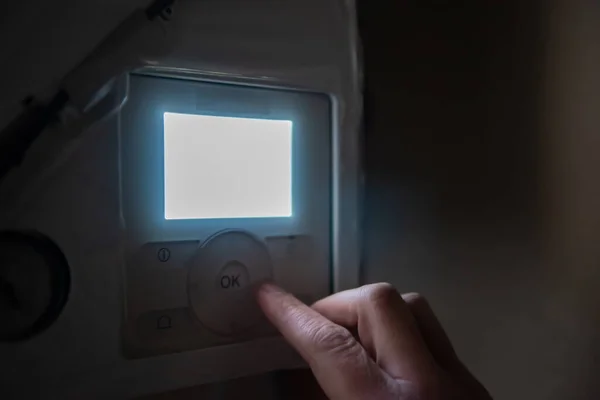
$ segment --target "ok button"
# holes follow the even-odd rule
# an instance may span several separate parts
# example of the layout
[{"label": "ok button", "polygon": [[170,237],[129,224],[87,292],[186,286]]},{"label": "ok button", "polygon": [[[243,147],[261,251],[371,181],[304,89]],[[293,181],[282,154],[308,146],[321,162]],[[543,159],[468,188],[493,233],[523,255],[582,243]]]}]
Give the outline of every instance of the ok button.
[{"label": "ok button", "polygon": [[248,286],[250,282],[250,276],[245,265],[237,261],[231,261],[224,266],[219,273],[216,280],[216,286],[219,291],[224,292],[234,291],[242,289]]}]

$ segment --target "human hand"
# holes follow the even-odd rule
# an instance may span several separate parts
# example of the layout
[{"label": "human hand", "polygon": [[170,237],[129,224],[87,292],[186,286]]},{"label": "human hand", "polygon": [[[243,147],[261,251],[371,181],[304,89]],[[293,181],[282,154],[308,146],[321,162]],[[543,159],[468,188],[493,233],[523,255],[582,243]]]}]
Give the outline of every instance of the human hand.
[{"label": "human hand", "polygon": [[416,294],[401,295],[389,284],[376,284],[336,294],[314,304],[312,308],[305,305],[290,294],[271,284],[265,284],[257,291],[257,299],[266,316],[307,362],[325,393],[331,400],[374,399],[418,400],[492,400],[487,391],[466,368],[458,358],[445,332],[425,299]]}]

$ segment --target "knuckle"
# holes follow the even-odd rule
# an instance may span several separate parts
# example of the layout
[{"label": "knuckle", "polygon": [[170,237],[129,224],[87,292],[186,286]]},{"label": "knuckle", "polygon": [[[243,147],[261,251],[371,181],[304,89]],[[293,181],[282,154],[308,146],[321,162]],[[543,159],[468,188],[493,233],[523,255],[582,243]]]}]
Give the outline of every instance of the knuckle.
[{"label": "knuckle", "polygon": [[418,293],[409,293],[402,296],[404,300],[407,304],[421,308],[422,307],[430,307],[428,300],[425,297]]},{"label": "knuckle", "polygon": [[363,288],[365,298],[371,303],[376,306],[380,306],[385,307],[397,301],[399,297],[399,293],[397,291],[394,286],[388,283],[377,283],[379,284],[368,285]]},{"label": "knuckle", "polygon": [[311,334],[313,342],[322,350],[324,351],[344,354],[356,347],[357,343],[351,333],[346,329],[340,326],[327,324],[316,327],[312,330]]}]

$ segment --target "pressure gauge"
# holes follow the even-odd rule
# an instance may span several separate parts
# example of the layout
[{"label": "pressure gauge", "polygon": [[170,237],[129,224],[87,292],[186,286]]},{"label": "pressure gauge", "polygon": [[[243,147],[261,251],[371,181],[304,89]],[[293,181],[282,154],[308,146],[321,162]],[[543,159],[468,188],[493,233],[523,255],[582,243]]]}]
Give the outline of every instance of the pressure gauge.
[{"label": "pressure gauge", "polygon": [[67,261],[59,247],[49,238],[37,232],[0,232],[0,322],[0,342],[25,340],[43,331],[53,324],[66,304],[70,288],[70,274]]}]

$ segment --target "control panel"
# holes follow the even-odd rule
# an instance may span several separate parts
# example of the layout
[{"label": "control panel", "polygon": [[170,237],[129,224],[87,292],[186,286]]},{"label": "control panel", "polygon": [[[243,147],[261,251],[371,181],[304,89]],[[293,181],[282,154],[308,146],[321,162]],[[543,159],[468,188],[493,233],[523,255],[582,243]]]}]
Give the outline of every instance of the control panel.
[{"label": "control panel", "polygon": [[121,200],[124,234],[125,317],[122,336],[124,355],[129,358],[142,358],[238,343],[277,335],[261,314],[252,292],[263,281],[275,281],[308,303],[331,293],[332,174],[331,165],[331,105],[328,96],[313,93],[211,83],[152,76],[133,75],[131,79],[128,102],[122,112],[120,126]]}]

